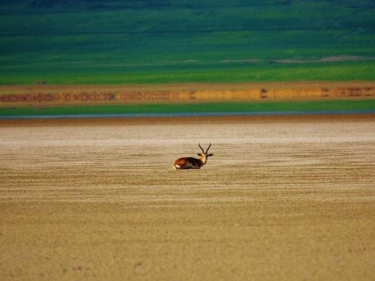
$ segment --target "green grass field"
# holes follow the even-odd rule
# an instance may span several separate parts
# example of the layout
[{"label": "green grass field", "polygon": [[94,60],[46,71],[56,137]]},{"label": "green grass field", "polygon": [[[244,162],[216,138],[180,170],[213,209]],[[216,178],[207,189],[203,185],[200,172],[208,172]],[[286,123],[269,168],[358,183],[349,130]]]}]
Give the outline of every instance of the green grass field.
[{"label": "green grass field", "polygon": [[339,81],[362,80],[375,80],[375,1],[336,1],[330,0],[314,1],[280,0],[251,1],[233,0],[192,0],[172,1],[142,0],[134,1],[33,0],[5,1],[0,2],[0,84],[125,84],[148,83],[211,82],[304,81],[323,80]]},{"label": "green grass field", "polygon": [[[71,84],[79,85],[199,83],[226,83],[296,81],[375,81],[375,3],[371,0],[348,1],[322,0],[318,1],[296,0],[274,0],[254,1],[232,0],[163,0],[90,1],[82,0],[25,0],[15,1],[5,0],[0,2],[0,85]],[[0,108],[0,117],[47,115],[122,114],[157,114],[241,112],[249,113],[323,111],[339,112],[346,111],[373,111],[375,107],[373,100],[360,101],[280,102],[170,105],[144,105],[26,108]]]},{"label": "green grass field", "polygon": [[191,104],[153,104],[131,105],[84,106],[68,107],[54,107],[32,108],[28,107],[22,108],[6,108],[0,110],[0,119],[7,118],[50,117],[63,117],[72,116],[76,117],[91,116],[118,116],[122,115],[127,116],[136,116],[140,115],[144,116],[163,115],[186,115],[215,114],[219,115],[232,114],[252,114],[256,115],[273,114],[307,114],[326,113],[330,114],[341,113],[374,112],[375,108],[375,100],[363,100],[347,101],[343,100],[337,101],[292,102],[263,102],[241,103],[213,103]]}]

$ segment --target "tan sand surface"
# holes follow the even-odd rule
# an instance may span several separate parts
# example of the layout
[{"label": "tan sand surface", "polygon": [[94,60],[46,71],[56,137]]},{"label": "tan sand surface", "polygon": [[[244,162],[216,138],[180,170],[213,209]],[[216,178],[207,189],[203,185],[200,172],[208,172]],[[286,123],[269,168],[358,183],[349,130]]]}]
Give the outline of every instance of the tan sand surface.
[{"label": "tan sand surface", "polygon": [[[218,118],[136,119],[25,121],[0,121],[0,280],[341,280],[375,280],[375,115],[362,116],[268,117]],[[174,171],[171,165],[179,156],[194,156],[199,150],[198,143],[207,146],[211,142],[213,156],[201,170]]]}]

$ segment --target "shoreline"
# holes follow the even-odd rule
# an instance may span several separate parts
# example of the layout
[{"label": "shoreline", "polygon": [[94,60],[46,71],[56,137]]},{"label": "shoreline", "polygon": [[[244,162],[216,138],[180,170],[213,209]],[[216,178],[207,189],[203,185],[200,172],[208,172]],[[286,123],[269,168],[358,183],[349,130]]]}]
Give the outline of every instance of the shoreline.
[{"label": "shoreline", "polygon": [[301,114],[291,115],[293,114],[285,115],[224,115],[192,116],[186,116],[164,117],[160,116],[150,117],[141,116],[129,117],[119,117],[103,118],[99,117],[61,118],[20,118],[0,119],[0,127],[11,126],[65,126],[96,125],[109,124],[134,125],[145,124],[149,125],[156,124],[180,124],[203,123],[237,123],[260,122],[305,122],[344,121],[350,122],[363,121],[375,121],[375,113],[343,114],[326,114],[311,114],[307,115]]},{"label": "shoreline", "polygon": [[180,103],[189,104],[230,102],[264,102],[317,101],[370,99],[375,98],[375,83],[371,81],[322,82],[320,81],[306,82],[299,82],[236,83],[209,84],[205,83],[157,84],[139,85],[30,85],[8,86],[0,85],[0,108],[27,107],[87,106],[116,105],[161,104],[176,104]]}]

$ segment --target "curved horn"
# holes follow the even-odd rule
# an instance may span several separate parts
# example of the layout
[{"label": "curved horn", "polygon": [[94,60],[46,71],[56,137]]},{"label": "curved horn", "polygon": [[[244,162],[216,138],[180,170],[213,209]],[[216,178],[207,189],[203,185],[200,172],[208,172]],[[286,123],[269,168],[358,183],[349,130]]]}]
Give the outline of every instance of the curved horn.
[{"label": "curved horn", "polygon": [[211,142],[208,148],[207,147],[206,154],[207,154],[211,146]]},{"label": "curved horn", "polygon": [[198,144],[203,154],[205,153],[203,149],[200,144]]}]

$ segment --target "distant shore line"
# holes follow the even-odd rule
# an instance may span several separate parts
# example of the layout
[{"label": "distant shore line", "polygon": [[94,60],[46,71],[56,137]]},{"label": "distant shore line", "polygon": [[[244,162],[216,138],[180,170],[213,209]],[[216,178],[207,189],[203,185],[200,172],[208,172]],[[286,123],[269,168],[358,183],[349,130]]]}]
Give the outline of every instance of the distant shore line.
[{"label": "distant shore line", "polygon": [[0,108],[23,107],[45,107],[68,106],[88,106],[145,104],[149,103],[158,104],[176,104],[181,103],[192,104],[196,103],[247,102],[272,101],[270,102],[329,100],[352,99],[375,99],[375,83],[366,81],[340,82],[317,82],[290,82],[250,83],[198,84],[176,84],[154,85],[36,85],[14,86],[0,86]]},{"label": "distant shore line", "polygon": [[130,114],[88,114],[44,115],[31,115],[9,116],[0,116],[0,120],[9,120],[32,119],[97,119],[104,118],[102,119],[121,118],[152,118],[197,117],[225,117],[258,116],[298,116],[321,115],[354,115],[371,114],[375,114],[375,109],[373,110],[352,110],[336,111],[332,110],[328,111],[280,111],[258,112],[215,112],[193,113],[152,113]]}]

